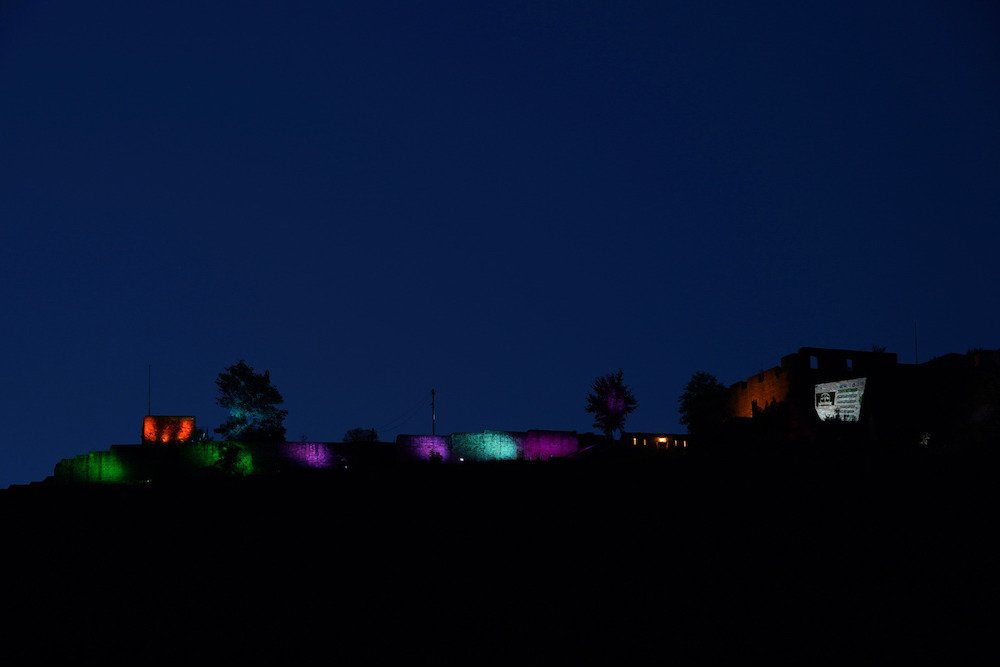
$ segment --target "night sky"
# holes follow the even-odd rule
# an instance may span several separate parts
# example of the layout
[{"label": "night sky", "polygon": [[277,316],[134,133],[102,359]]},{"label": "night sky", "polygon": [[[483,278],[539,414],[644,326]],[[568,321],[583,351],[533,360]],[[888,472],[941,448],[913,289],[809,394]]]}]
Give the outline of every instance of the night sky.
[{"label": "night sky", "polygon": [[151,364],[154,414],[193,414],[208,431],[223,421],[213,379],[239,358],[270,374],[286,399],[288,439],[337,440],[351,427],[376,427],[383,439],[430,430],[429,391],[438,391],[438,432],[541,428],[593,431],[583,400],[593,377],[622,368],[640,403],[629,429],[679,431],[677,399],[692,372],[706,369],[728,384],[774,364],[803,345],[868,349],[877,343],[913,362],[915,321],[920,358],[999,345],[1000,99],[1000,7],[994,2],[511,2],[104,2],[0,0],[0,310],[3,317],[0,486],[45,478],[62,457],[139,440]]}]

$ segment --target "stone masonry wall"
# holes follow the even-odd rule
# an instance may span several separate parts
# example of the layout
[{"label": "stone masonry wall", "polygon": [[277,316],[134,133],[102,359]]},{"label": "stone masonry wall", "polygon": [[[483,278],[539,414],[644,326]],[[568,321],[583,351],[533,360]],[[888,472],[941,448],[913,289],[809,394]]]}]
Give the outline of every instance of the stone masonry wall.
[{"label": "stone masonry wall", "polygon": [[786,370],[780,367],[775,367],[762,372],[744,381],[736,383],[730,387],[730,414],[734,417],[753,417],[755,412],[774,404],[783,402],[788,399],[790,387],[789,374]]}]

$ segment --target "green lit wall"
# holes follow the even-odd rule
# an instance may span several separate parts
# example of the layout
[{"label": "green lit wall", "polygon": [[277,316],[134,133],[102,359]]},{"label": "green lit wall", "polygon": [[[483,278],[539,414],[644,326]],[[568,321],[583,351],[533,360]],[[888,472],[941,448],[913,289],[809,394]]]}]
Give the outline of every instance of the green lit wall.
[{"label": "green lit wall", "polygon": [[[235,464],[232,471],[239,475],[250,475],[256,473],[254,458],[249,447],[241,443],[227,443],[231,446],[237,447],[238,451],[235,457]],[[222,453],[222,447],[220,447],[220,457]]]},{"label": "green lit wall", "polygon": [[92,452],[60,461],[57,465],[55,471],[55,477],[78,482],[101,483],[113,484],[130,482],[127,467],[118,452],[112,450]]},{"label": "green lit wall", "polygon": [[185,475],[216,466],[223,457],[226,446],[236,447],[229,472],[239,475],[249,475],[257,472],[253,455],[249,448],[239,443],[204,442],[200,443],[180,443],[163,446],[115,445],[108,451],[97,451],[62,460],[56,465],[54,473],[56,478],[64,481],[103,484],[140,483],[176,475]]},{"label": "green lit wall", "polygon": [[201,469],[216,466],[225,455],[227,447],[236,447],[236,452],[232,472],[241,475],[247,475],[255,473],[254,458],[250,450],[246,445],[236,442],[198,442],[200,443],[182,444],[177,446],[177,450],[180,454],[182,467],[189,469]]},{"label": "green lit wall", "polygon": [[212,466],[218,461],[222,454],[222,443],[214,442],[198,442],[200,443],[187,444],[177,448],[181,456],[182,463],[189,467],[196,468],[203,468]]}]

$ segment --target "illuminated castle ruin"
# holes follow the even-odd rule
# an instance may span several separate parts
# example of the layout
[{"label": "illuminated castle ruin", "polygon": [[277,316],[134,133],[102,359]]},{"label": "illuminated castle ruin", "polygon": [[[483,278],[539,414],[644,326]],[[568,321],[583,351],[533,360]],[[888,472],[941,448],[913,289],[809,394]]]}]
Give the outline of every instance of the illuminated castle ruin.
[{"label": "illuminated castle ruin", "polygon": [[[893,443],[932,442],[947,445],[1000,441],[1000,349],[945,355],[920,364],[900,364],[895,353],[805,347],[782,358],[780,364],[728,387],[729,433],[723,436],[731,441],[809,441],[825,428],[824,421],[831,418],[851,424],[853,441]],[[170,475],[213,474],[268,474],[292,471],[374,467],[423,462],[459,463],[489,461],[544,460],[574,456],[585,448],[592,436],[571,431],[530,430],[521,432],[492,430],[448,435],[398,435],[394,442],[289,442],[274,444],[197,441],[194,416],[145,416],[140,445],[115,445],[108,449],[61,460],[55,467],[56,480],[104,483],[140,483]],[[623,445],[681,453],[688,449],[688,435],[665,433],[622,433]]]},{"label": "illuminated castle ruin", "polygon": [[924,433],[936,433],[952,438],[968,426],[978,430],[995,428],[1000,421],[1000,396],[996,395],[1000,380],[1000,351],[980,350],[963,354],[948,354],[920,364],[900,364],[895,353],[806,347],[782,358],[780,364],[729,386],[729,416],[738,420],[769,419],[781,427],[787,440],[812,437],[823,420],[831,417],[860,422],[866,438],[887,442],[907,442]]},{"label": "illuminated castle ruin", "polygon": [[730,386],[730,416],[740,418],[752,418],[764,410],[782,404],[788,404],[805,415],[813,409],[815,385],[835,381],[866,377],[882,380],[897,374],[900,367],[896,353],[803,347],[798,352],[782,357],[780,365],[760,372]]}]

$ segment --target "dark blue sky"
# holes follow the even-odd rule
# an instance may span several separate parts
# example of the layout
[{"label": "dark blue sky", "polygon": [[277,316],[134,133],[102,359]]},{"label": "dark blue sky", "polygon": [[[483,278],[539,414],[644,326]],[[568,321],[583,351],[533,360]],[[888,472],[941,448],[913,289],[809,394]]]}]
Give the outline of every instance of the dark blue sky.
[{"label": "dark blue sky", "polygon": [[429,430],[429,389],[439,393],[439,431],[550,428],[591,431],[583,398],[594,376],[622,367],[640,402],[629,426],[641,430],[679,430],[676,399],[692,372],[704,368],[728,384],[773,364],[802,345],[859,348],[880,344],[913,361],[913,322],[918,322],[921,357],[1000,345],[997,302],[1000,201],[1000,8],[993,2],[774,2],[751,8],[740,2],[243,2],[0,2],[0,311],[4,320],[0,486],[45,477],[59,458],[138,439],[146,402],[146,365],[153,364],[153,413],[194,415],[210,430],[225,417],[214,403],[216,374],[239,359],[269,370],[286,399],[289,438],[337,440],[352,426],[376,426],[383,437]]}]

